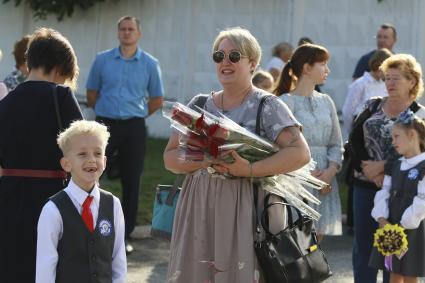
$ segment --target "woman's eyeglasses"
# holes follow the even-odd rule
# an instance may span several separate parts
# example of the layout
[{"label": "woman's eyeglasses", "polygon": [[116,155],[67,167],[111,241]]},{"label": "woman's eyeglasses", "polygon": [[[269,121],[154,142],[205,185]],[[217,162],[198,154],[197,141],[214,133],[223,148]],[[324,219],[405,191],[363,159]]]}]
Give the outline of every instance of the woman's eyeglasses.
[{"label": "woman's eyeglasses", "polygon": [[243,55],[238,51],[232,51],[228,54],[227,54],[220,50],[216,51],[215,51],[212,56],[214,62],[217,63],[221,63],[228,55],[229,60],[233,63],[236,63],[240,61],[242,57],[248,57]]}]

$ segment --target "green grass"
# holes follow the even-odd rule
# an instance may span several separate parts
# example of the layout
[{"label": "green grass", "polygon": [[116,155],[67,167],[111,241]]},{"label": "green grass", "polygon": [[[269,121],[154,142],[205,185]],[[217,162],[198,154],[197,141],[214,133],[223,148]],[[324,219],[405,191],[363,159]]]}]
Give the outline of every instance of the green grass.
[{"label": "green grass", "polygon": [[[156,138],[148,138],[147,143],[147,152],[145,157],[144,172],[142,176],[141,183],[139,202],[138,218],[137,223],[141,225],[150,224],[152,216],[153,202],[155,195],[155,187],[159,184],[173,184],[175,176],[164,168],[163,161],[163,152],[168,140]],[[112,192],[116,197],[121,197],[121,186],[119,180],[109,180],[104,176],[101,180],[101,187]],[[347,185],[338,177],[342,210],[345,214],[347,203]]]},{"label": "green grass", "polygon": [[[157,184],[173,184],[175,176],[164,168],[163,159],[163,152],[168,140],[166,139],[152,138],[148,138],[147,143],[145,160],[144,165],[144,171],[141,180],[141,184],[139,202],[138,218],[137,223],[142,225],[151,223],[153,205],[153,201],[155,196],[155,188]],[[119,180],[108,180],[105,175],[100,181],[101,187],[111,192],[119,198],[121,195],[121,185]]]}]

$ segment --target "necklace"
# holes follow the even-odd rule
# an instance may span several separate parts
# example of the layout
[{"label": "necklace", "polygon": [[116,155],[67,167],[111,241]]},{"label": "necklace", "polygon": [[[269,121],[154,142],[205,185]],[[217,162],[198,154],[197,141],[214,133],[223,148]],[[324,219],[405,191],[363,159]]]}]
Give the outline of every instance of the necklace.
[{"label": "necklace", "polygon": [[[222,113],[224,114],[229,112],[229,110],[225,110],[224,103],[224,90],[221,94],[221,105]],[[238,106],[242,105],[242,104],[245,100],[247,96],[248,96],[252,89],[250,87],[245,94],[244,94],[242,99]]]}]

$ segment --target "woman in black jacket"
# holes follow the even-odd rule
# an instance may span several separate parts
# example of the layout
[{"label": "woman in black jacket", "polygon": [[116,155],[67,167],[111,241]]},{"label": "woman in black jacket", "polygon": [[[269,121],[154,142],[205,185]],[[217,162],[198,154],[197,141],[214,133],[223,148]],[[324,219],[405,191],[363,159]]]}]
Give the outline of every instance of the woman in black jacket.
[{"label": "woman in black jacket", "polygon": [[27,80],[19,85],[0,102],[0,164],[3,169],[3,175],[0,179],[0,226],[2,230],[0,234],[0,273],[2,282],[32,283],[35,281],[36,237],[37,222],[41,209],[49,197],[58,192],[64,187],[65,172],[61,170],[59,161],[62,155],[56,143],[56,138],[61,128],[67,128],[71,121],[83,118],[76,100],[70,88],[66,84],[74,86],[78,75],[78,68],[76,56],[69,41],[57,31],[50,29],[40,28],[31,37],[27,53],[27,60],[29,71],[29,76]]},{"label": "woman in black jacket", "polygon": [[[373,241],[373,234],[379,226],[371,216],[376,191],[381,188],[384,176],[384,166],[388,166],[393,158],[397,158],[397,154],[392,146],[391,130],[394,122],[400,113],[409,108],[419,117],[425,118],[425,108],[414,100],[422,94],[423,86],[421,67],[413,56],[405,54],[398,54],[392,56],[384,61],[380,68],[384,73],[388,97],[382,98],[373,98],[366,103],[366,109],[354,123],[353,129],[350,135],[350,141],[355,172],[354,171],[353,186],[354,191],[353,200],[354,224],[353,264],[355,283],[362,283],[376,282],[377,270],[369,267],[368,263]],[[384,273],[384,282],[388,282],[388,274]]]}]

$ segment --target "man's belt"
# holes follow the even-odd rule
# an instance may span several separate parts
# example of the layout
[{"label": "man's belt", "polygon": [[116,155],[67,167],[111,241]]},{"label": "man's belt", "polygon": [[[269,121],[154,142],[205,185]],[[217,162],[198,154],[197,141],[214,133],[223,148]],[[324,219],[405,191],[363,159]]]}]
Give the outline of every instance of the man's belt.
[{"label": "man's belt", "polygon": [[67,174],[65,171],[61,170],[45,170],[23,169],[14,169],[2,168],[0,172],[2,172],[2,176],[15,177],[22,177],[43,178],[52,178],[65,179],[67,178]]},{"label": "man's belt", "polygon": [[126,119],[113,119],[100,116],[98,116],[96,117],[96,121],[98,121],[103,122],[107,124],[124,124],[139,120],[144,120],[144,118],[140,117],[134,117]]}]

